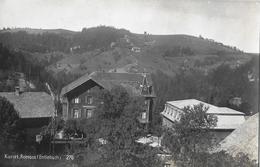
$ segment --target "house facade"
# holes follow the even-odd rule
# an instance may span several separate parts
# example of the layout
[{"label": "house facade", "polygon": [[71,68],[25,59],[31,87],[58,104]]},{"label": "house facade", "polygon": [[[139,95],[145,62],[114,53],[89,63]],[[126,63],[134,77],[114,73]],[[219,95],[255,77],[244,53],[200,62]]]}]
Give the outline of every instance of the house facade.
[{"label": "house facade", "polygon": [[145,107],[144,111],[140,115],[139,122],[145,123],[149,123],[151,119],[152,114],[153,102],[155,95],[152,85],[152,80],[150,74],[136,73],[127,73],[105,72],[94,72],[89,75],[85,75],[73,82],[64,87],[61,92],[63,119],[66,120],[76,118],[89,118],[95,115],[95,109],[98,104],[97,97],[97,91],[101,89],[111,90],[115,86],[121,86],[126,89],[130,96],[140,96],[145,98]]},{"label": "house facade", "polygon": [[200,104],[203,104],[204,107],[208,107],[207,114],[211,114],[217,117],[217,123],[216,127],[212,128],[211,132],[215,134],[216,138],[215,140],[217,143],[221,141],[239,126],[245,122],[245,117],[244,113],[225,107],[218,107],[195,99],[186,99],[188,100],[167,101],[163,112],[161,112],[162,118],[162,126],[165,127],[171,128],[173,123],[173,122],[178,121],[180,120],[182,112],[183,112],[183,108],[187,106],[192,106]]}]

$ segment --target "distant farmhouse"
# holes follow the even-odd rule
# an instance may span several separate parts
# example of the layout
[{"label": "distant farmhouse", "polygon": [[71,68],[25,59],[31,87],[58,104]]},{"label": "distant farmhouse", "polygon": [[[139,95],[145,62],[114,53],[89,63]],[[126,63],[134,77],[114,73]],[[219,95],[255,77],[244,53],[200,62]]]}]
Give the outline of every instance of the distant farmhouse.
[{"label": "distant farmhouse", "polygon": [[15,109],[18,113],[20,118],[21,118],[21,126],[26,129],[27,139],[27,141],[35,141],[35,136],[41,133],[41,129],[44,125],[48,125],[51,119],[54,115],[55,111],[54,103],[51,96],[48,94],[44,92],[23,92],[23,89],[19,87],[16,87],[15,92],[0,92],[0,96],[4,97],[13,104]]},{"label": "distant farmhouse", "polygon": [[98,89],[102,89],[111,90],[115,86],[120,86],[124,87],[131,96],[140,96],[145,98],[145,107],[144,111],[140,115],[139,122],[146,124],[150,122],[152,114],[153,102],[154,97],[155,99],[155,94],[151,77],[151,75],[146,73],[117,73],[113,72],[109,73],[103,72],[94,72],[89,75],[85,75],[73,82],[63,88],[61,92],[62,103],[63,113],[63,119],[67,120],[73,118],[92,117],[94,113],[97,103],[96,98],[94,92]]},{"label": "distant farmhouse", "polygon": [[162,119],[162,125],[165,127],[171,127],[174,121],[178,121],[180,118],[183,111],[183,108],[187,106],[191,106],[191,107],[195,105],[202,104],[205,106],[203,107],[208,107],[207,114],[211,114],[217,117],[218,121],[217,122],[217,126],[210,130],[216,135],[216,142],[220,142],[221,141],[239,126],[245,122],[245,120],[244,113],[225,107],[218,107],[195,99],[186,99],[188,100],[184,100],[170,101],[166,102],[164,111],[162,113],[161,111]]}]

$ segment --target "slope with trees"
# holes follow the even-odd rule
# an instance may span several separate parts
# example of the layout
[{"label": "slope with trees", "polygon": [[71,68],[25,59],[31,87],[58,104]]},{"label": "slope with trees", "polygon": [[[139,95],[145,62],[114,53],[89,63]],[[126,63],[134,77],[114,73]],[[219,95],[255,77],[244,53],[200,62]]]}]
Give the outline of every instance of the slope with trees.
[{"label": "slope with trees", "polygon": [[[158,71],[152,75],[153,82],[155,87],[155,91],[157,96],[155,106],[153,117],[154,124],[160,125],[160,115],[159,113],[163,111],[165,102],[168,101],[195,98],[199,100],[204,101],[211,104],[224,107],[229,107],[245,113],[247,115],[251,115],[257,112],[258,101],[258,84],[259,80],[258,67],[258,57],[255,57],[249,62],[234,69],[231,68],[227,65],[222,65],[206,75],[196,70],[181,70],[181,72],[176,74],[176,76],[172,77],[160,71]],[[240,97],[242,100],[242,104],[238,106],[235,106],[229,103],[229,100],[235,97]],[[250,80],[248,73],[253,75],[253,80]]]},{"label": "slope with trees", "polygon": [[[168,74],[173,75],[177,73],[180,67],[187,66],[187,63],[191,68],[206,69],[213,69],[223,62],[232,65],[239,61],[243,64],[249,60],[251,56],[236,49],[214,41],[187,35],[162,35],[140,34],[135,34],[128,31],[128,30],[105,26],[96,26],[98,27],[84,28],[79,32],[74,32],[63,30],[47,30],[41,29],[37,30],[23,29],[18,29],[4,30],[0,31],[0,40],[4,45],[16,50],[26,51],[37,57],[41,60],[50,58],[44,58],[46,54],[51,54],[57,52],[61,52],[67,56],[59,57],[60,62],[54,61],[50,65],[53,71],[60,71],[56,65],[64,61],[68,64],[74,64],[71,62],[79,62],[79,65],[68,69],[69,72],[81,74],[87,70],[91,72],[98,70],[102,65],[102,70],[106,71],[133,63],[137,60],[138,65],[151,72],[155,72],[156,70],[160,70]],[[116,55],[112,54],[118,50],[122,53],[117,61],[112,61]],[[135,53],[130,49],[135,46],[140,48],[140,53]],[[92,61],[80,61],[85,58]],[[97,56],[94,52],[102,52]],[[85,56],[89,54],[93,56]]]},{"label": "slope with trees", "polygon": [[45,85],[46,82],[50,84],[55,92],[56,93],[58,94],[62,87],[79,77],[79,75],[74,75],[69,73],[61,72],[60,72],[55,75],[52,74],[45,69],[45,63],[37,61],[29,56],[31,55],[27,55],[23,52],[19,52],[13,51],[4,46],[0,43],[0,91],[14,91],[14,86],[16,86],[7,82],[7,81],[10,75],[11,75],[15,72],[20,72],[25,74],[26,78],[26,80],[32,82],[36,87],[36,89],[29,90],[32,91],[43,91],[48,92],[48,90]]}]

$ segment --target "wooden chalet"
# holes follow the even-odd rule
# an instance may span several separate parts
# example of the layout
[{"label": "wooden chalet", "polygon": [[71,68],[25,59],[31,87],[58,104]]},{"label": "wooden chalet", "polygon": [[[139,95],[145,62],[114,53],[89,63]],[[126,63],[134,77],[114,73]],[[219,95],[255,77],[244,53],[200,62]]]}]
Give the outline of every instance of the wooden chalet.
[{"label": "wooden chalet", "polygon": [[94,113],[97,105],[96,96],[94,92],[98,89],[102,89],[111,90],[115,86],[120,86],[124,87],[131,96],[141,96],[145,98],[145,109],[143,113],[140,113],[140,122],[145,123],[145,124],[150,122],[152,114],[153,100],[155,97],[151,75],[147,73],[127,73],[105,72],[94,72],[89,75],[85,75],[73,82],[64,87],[61,92],[62,103],[63,113],[63,119],[66,120],[73,118],[80,118],[87,117],[87,118],[91,117]]}]

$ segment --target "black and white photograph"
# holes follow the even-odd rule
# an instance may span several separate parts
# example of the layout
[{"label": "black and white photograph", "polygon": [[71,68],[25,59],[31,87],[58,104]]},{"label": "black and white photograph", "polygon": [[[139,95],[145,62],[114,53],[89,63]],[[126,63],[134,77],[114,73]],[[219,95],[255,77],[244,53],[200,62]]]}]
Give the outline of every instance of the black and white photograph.
[{"label": "black and white photograph", "polygon": [[260,34],[260,0],[0,0],[0,167],[255,167],[259,166],[259,66]]}]

